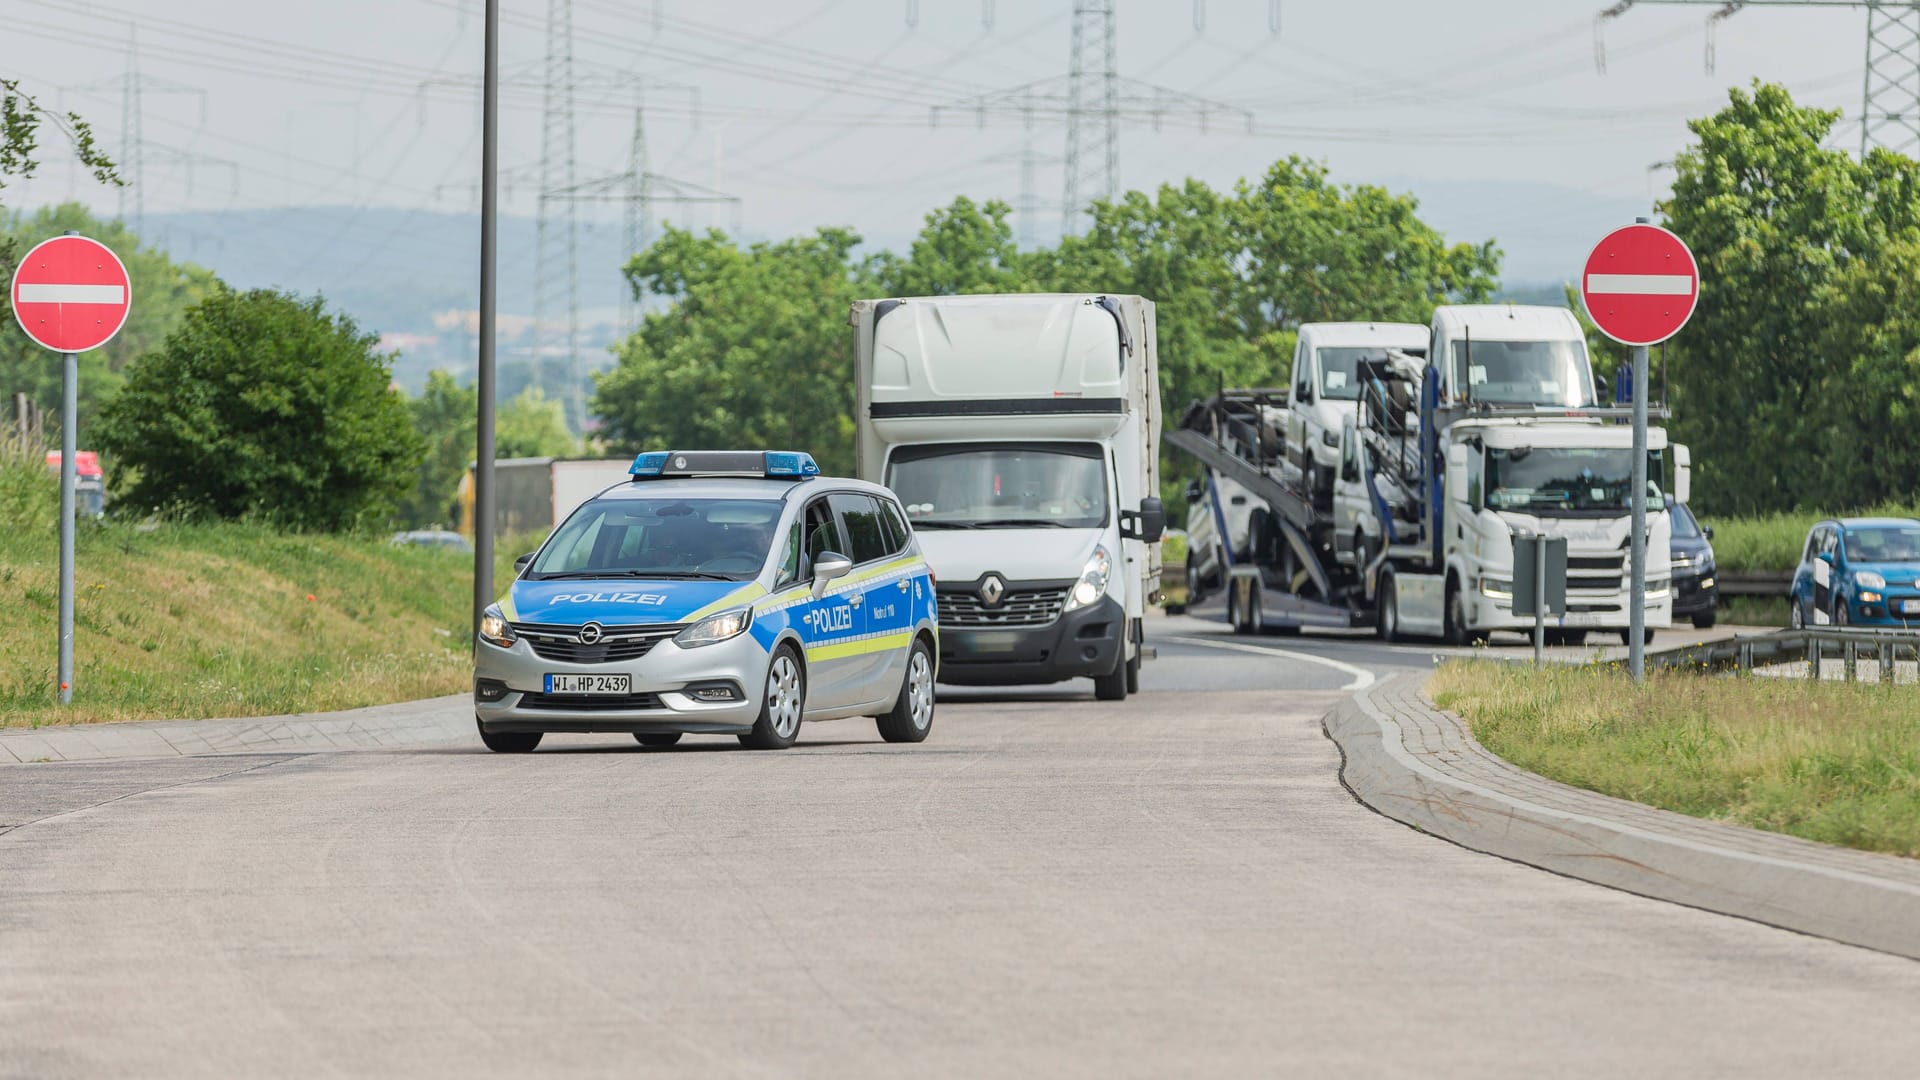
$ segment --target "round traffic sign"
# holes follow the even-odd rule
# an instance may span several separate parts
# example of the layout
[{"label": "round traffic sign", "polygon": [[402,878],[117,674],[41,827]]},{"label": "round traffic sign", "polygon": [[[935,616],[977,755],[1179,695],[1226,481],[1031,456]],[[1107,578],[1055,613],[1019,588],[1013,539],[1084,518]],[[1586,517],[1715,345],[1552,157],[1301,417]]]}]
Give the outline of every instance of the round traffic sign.
[{"label": "round traffic sign", "polygon": [[64,235],[44,241],[27,252],[16,269],[9,296],[17,322],[31,339],[48,349],[67,354],[94,350],[111,340],[126,322],[131,302],[130,280],[125,267],[112,251],[95,240],[75,235]]},{"label": "round traffic sign", "polygon": [[1586,262],[1581,281],[1582,300],[1591,319],[1605,335],[1623,344],[1639,346],[1656,344],[1671,337],[1688,321],[1698,301],[1700,273],[1687,244],[1668,230],[1648,224],[1636,224],[1612,231],[1595,246]]}]

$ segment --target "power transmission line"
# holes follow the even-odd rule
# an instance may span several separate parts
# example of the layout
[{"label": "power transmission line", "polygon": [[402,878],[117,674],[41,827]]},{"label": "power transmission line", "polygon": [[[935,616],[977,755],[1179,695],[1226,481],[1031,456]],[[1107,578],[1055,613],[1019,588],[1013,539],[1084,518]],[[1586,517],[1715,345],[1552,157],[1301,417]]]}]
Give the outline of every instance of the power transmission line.
[{"label": "power transmission line", "polygon": [[1119,129],[1122,119],[1145,121],[1158,131],[1165,122],[1196,123],[1204,134],[1223,118],[1240,122],[1253,134],[1254,118],[1246,109],[1164,87],[1130,80],[1123,83],[1115,62],[1117,31],[1114,0],[1075,0],[1068,74],[933,107],[931,120],[937,127],[944,112],[972,113],[981,127],[991,119],[1013,119],[1029,126],[1039,116],[1061,116],[1066,128],[1061,226],[1063,234],[1071,234],[1087,199],[1116,197],[1119,184]]},{"label": "power transmission line", "polygon": [[1636,5],[1713,5],[1716,9],[1706,19],[1705,68],[1710,75],[1716,64],[1715,27],[1746,7],[1865,8],[1866,20],[1861,116],[1861,155],[1876,146],[1911,156],[1920,149],[1920,0],[1622,0],[1601,12],[1595,19],[1595,67],[1604,74],[1607,62],[1601,28]]}]

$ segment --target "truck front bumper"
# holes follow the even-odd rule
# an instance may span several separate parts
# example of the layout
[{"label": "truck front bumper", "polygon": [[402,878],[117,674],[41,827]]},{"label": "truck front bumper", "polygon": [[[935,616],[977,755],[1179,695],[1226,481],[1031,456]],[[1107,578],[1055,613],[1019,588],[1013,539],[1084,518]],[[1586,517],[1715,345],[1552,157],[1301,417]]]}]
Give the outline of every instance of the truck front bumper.
[{"label": "truck front bumper", "polygon": [[[1563,615],[1549,615],[1544,622],[1548,628],[1578,630],[1596,629],[1622,631],[1630,628],[1629,598],[1625,593],[1589,595],[1570,593],[1567,598],[1567,612]],[[1470,617],[1475,628],[1484,631],[1508,631],[1530,634],[1535,623],[1532,615],[1514,615],[1510,597],[1492,597],[1477,595],[1471,602]],[[1656,597],[1649,596],[1645,605],[1645,626],[1657,628],[1667,626],[1672,620],[1672,592],[1668,591]]]},{"label": "truck front bumper", "polygon": [[1094,604],[1066,613],[1045,626],[985,629],[941,627],[938,681],[952,685],[988,686],[1054,683],[1078,677],[1109,675],[1124,658],[1128,621],[1123,606],[1108,596]]}]

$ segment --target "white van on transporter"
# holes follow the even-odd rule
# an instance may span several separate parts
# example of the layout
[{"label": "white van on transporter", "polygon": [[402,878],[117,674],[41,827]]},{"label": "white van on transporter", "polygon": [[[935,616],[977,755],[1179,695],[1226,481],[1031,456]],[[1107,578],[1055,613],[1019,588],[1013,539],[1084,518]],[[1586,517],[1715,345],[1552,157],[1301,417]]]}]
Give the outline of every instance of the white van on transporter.
[{"label": "white van on transporter", "polygon": [[858,476],[888,486],[899,496],[937,582],[941,682],[966,685],[1033,684],[1091,676],[1100,700],[1118,700],[1138,689],[1146,607],[1157,593],[1164,514],[1158,495],[1159,409],[1153,303],[1137,296],[1012,294],[855,301],[849,319],[856,332]]}]

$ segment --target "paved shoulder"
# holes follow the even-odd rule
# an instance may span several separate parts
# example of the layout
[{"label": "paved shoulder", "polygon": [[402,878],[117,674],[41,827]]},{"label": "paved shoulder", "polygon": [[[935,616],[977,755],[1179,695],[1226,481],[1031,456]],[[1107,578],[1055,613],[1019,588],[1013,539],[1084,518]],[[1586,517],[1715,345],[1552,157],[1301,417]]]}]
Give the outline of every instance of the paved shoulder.
[{"label": "paved shoulder", "polygon": [[1334,709],[1325,720],[1328,734],[1343,748],[1343,780],[1361,800],[1383,814],[1467,847],[1620,889],[1920,959],[1920,864],[1896,857],[1860,852],[1665,811],[1559,784],[1518,768],[1481,747],[1459,718],[1436,708],[1421,693],[1424,674],[1394,678]]}]

